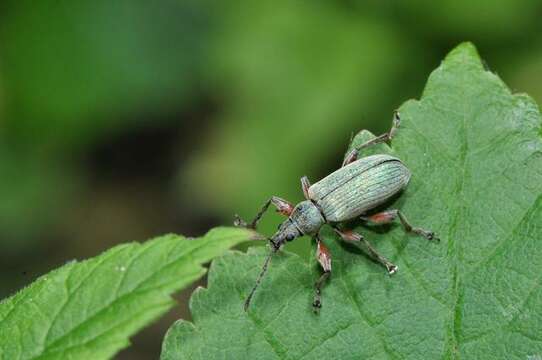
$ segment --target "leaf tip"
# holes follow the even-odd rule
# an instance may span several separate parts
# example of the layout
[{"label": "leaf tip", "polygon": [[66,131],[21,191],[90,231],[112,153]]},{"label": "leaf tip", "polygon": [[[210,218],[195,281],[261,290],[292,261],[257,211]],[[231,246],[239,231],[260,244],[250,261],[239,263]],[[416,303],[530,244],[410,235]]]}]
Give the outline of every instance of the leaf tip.
[{"label": "leaf tip", "polygon": [[443,62],[445,64],[471,64],[477,66],[475,67],[484,68],[481,58],[475,45],[471,42],[466,41],[461,43],[458,45],[448,53]]},{"label": "leaf tip", "polygon": [[249,240],[253,241],[256,240],[267,240],[267,237],[262,234],[261,234],[254,230],[247,229],[247,230],[249,234]]}]

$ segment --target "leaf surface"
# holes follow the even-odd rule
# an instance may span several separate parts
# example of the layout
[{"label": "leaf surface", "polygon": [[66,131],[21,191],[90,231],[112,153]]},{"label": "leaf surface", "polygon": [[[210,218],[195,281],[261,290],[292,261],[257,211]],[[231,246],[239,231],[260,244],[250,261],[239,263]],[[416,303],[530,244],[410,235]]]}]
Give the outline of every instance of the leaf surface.
[{"label": "leaf surface", "polygon": [[174,235],[165,235],[141,244],[135,243],[120,245],[90,260],[69,263],[41,277],[28,287],[0,303],[0,359],[107,359],[129,344],[128,337],[170,309],[175,304],[170,294],[186,286],[207,272],[202,264],[221,254],[227,249],[254,236],[253,232],[241,229],[218,228],[212,230],[200,239],[189,239]]},{"label": "leaf surface", "polygon": [[[163,344],[162,359],[486,359],[537,359],[542,357],[542,290],[540,283],[542,259],[542,151],[540,114],[537,105],[526,95],[514,95],[498,77],[485,69],[474,47],[466,42],[454,49],[431,75],[420,101],[409,101],[400,108],[402,123],[391,149],[381,146],[379,151],[391,151],[405,162],[413,174],[409,188],[389,206],[403,211],[413,224],[432,229],[440,235],[441,243],[432,243],[404,232],[399,224],[378,228],[357,227],[379,251],[399,266],[399,272],[390,278],[384,269],[357,249],[340,242],[327,227],[322,231],[333,256],[333,273],[323,292],[323,306],[319,316],[312,314],[313,283],[320,273],[314,260],[308,265],[296,255],[284,252],[274,257],[268,274],[256,295],[248,313],[243,312],[243,301],[253,284],[265,255],[264,249],[251,248],[247,254],[233,252],[214,261],[209,276],[209,287],[195,292],[190,302],[194,323],[179,321],[169,331]],[[366,140],[368,133],[362,132],[354,141]]]}]

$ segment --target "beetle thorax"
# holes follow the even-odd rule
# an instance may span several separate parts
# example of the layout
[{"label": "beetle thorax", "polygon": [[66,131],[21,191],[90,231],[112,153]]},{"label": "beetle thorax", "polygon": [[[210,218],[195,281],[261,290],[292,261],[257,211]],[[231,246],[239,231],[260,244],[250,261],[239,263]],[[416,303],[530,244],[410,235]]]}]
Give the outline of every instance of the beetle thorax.
[{"label": "beetle thorax", "polygon": [[326,222],[320,211],[314,203],[309,200],[304,201],[296,205],[290,216],[291,220],[303,234],[313,235],[319,231],[320,227]]}]

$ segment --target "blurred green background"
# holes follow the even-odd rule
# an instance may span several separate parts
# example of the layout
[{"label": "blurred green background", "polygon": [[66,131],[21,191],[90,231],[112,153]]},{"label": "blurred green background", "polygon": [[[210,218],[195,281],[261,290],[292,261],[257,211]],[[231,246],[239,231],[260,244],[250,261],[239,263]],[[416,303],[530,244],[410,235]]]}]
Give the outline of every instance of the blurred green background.
[{"label": "blurred green background", "polygon": [[[125,241],[142,240],[168,232],[198,236],[214,225],[230,224],[236,212],[248,219],[272,193],[296,202],[302,198],[298,179],[305,174],[315,181],[338,166],[351,134],[365,127],[378,134],[390,126],[392,111],[407,99],[420,96],[428,74],[451,48],[464,40],[474,41],[485,60],[515,91],[527,92],[542,101],[542,3],[532,0],[469,1],[465,0],[359,1],[184,1],[19,1],[0,2],[0,298],[6,297],[40,275],[72,259],[84,259]],[[186,302],[190,289],[179,296],[180,306],[134,339],[134,346],[118,355],[122,359],[156,359],[165,330],[178,317],[189,318]],[[263,231],[272,232],[280,218],[273,214],[264,223]],[[308,238],[288,247],[307,255]]]}]

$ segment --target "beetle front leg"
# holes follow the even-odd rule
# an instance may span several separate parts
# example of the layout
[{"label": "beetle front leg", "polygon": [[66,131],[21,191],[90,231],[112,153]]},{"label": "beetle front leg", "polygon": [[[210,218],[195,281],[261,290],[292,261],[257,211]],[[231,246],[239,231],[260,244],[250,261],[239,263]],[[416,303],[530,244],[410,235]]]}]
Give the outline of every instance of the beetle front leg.
[{"label": "beetle front leg", "polygon": [[398,217],[403,227],[406,232],[410,232],[424,237],[428,240],[432,240],[439,241],[439,239],[433,231],[428,230],[421,228],[412,226],[409,222],[405,216],[401,211],[396,209],[392,209],[375,214],[368,217],[360,217],[369,223],[376,225],[381,225],[390,223]]},{"label": "beetle front leg", "polygon": [[370,146],[389,141],[394,137],[397,130],[400,124],[400,116],[397,110],[394,113],[392,127],[389,131],[362,144],[351,150],[345,157],[342,166],[343,167],[357,160],[358,157],[361,150]]},{"label": "beetle front leg", "polygon": [[346,242],[353,244],[357,246],[363,244],[367,249],[367,251],[371,257],[377,261],[385,267],[390,275],[392,275],[398,271],[398,267],[392,263],[383,256],[360,234],[356,233],[351,230],[341,230],[336,227],[334,227],[335,232]]},{"label": "beetle front leg", "polygon": [[290,216],[291,212],[293,211],[294,207],[291,203],[277,196],[273,196],[265,202],[261,209],[250,223],[247,223],[236,214],[235,216],[234,225],[242,227],[250,228],[255,230],[258,223],[271,204],[272,204],[276,207],[278,212],[286,216]]},{"label": "beetle front leg", "polygon": [[316,315],[321,307],[321,288],[324,283],[331,274],[331,254],[327,248],[322,242],[319,236],[316,236],[317,246],[316,257],[324,272],[320,277],[315,284],[315,292],[313,304],[313,309]]}]

